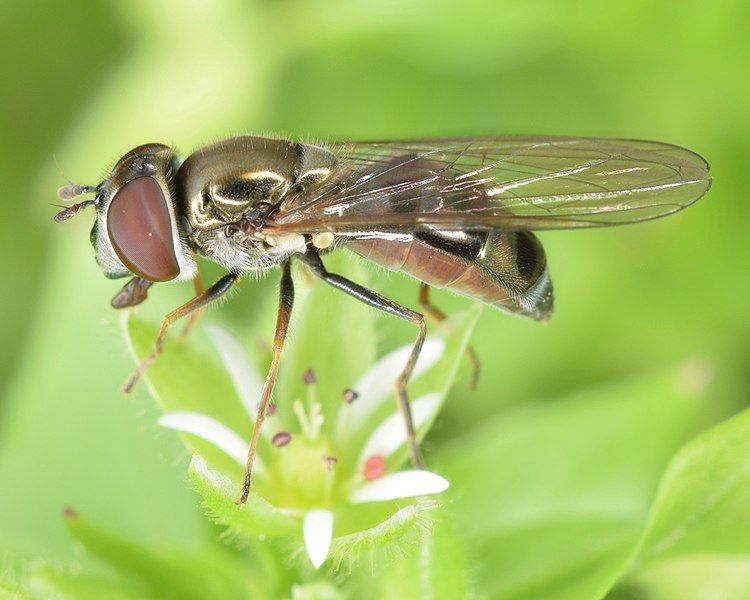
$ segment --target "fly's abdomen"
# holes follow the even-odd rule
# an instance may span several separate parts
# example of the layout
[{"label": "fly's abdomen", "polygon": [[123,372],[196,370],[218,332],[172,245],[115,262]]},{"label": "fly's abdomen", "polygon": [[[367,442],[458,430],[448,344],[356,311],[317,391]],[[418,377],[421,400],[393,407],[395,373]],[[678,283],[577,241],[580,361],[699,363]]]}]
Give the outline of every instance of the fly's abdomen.
[{"label": "fly's abdomen", "polygon": [[444,288],[509,312],[538,320],[547,320],[551,314],[553,306],[552,286],[542,245],[534,235],[528,232],[484,231],[439,231],[425,228],[407,236],[399,236],[394,239],[358,239],[346,241],[345,247],[387,269],[406,273],[419,280],[437,288]]}]

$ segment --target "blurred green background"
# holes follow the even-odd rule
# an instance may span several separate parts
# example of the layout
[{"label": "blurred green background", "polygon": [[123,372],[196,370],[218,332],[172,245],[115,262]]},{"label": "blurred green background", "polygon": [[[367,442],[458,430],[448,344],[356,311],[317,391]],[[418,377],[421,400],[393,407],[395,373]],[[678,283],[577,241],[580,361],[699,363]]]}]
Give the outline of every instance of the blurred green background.
[{"label": "blurred green background", "polygon": [[[155,429],[153,404],[144,391],[125,400],[118,390],[131,366],[108,302],[120,285],[101,276],[88,241],[89,214],[55,227],[55,190],[67,180],[95,184],[124,151],[149,140],[176,144],[185,154],[202,143],[236,133],[270,133],[322,140],[523,133],[645,138],[671,142],[700,152],[712,165],[715,186],[701,203],[670,218],[631,227],[543,234],[557,293],[556,315],[547,327],[485,310],[473,342],[484,367],[478,390],[470,393],[465,378],[456,387],[427,449],[447,471],[498,471],[517,451],[497,439],[499,430],[514,436],[516,418],[536,429],[518,444],[534,454],[508,477],[526,494],[517,511],[544,503],[551,514],[603,504],[643,525],[659,479],[674,451],[694,434],[744,409],[749,397],[750,320],[748,316],[747,161],[750,154],[750,4],[742,1],[479,1],[418,0],[99,2],[1,3],[0,52],[4,80],[0,110],[1,251],[4,287],[0,325],[0,553],[65,561],[74,555],[59,516],[68,504],[110,529],[162,544],[200,545],[210,532],[185,481],[186,454],[173,436]],[[514,532],[503,523],[506,489],[474,488],[469,480],[455,498],[457,519],[477,554],[479,579],[494,568],[511,568],[514,558],[497,549],[512,545]],[[270,278],[258,283],[247,280],[243,292],[209,318],[233,321],[248,335],[269,337],[273,324],[254,320],[254,306],[276,286]],[[609,417],[598,420],[584,400],[617,397],[627,449],[616,477],[592,476],[577,488],[565,473],[610,473],[606,459],[617,453]],[[663,373],[682,373],[682,385],[701,389],[687,416],[666,410],[659,392]],[[187,284],[155,290],[145,313],[155,319],[190,293]],[[399,275],[381,278],[377,289],[406,304],[416,305],[416,284]],[[413,335],[399,323],[381,321],[384,349]],[[467,301],[437,292],[436,301],[451,312]],[[584,397],[567,413],[568,395]],[[488,594],[504,594],[489,582]]]}]

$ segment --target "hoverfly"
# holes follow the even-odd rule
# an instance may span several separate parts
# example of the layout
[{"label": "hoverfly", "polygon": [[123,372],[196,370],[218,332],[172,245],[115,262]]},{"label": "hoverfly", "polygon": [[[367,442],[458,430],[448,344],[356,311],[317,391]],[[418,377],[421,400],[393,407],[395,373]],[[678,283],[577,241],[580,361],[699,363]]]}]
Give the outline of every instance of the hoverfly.
[{"label": "hoverfly", "polygon": [[225,267],[227,275],[166,316],[154,346],[124,386],[129,392],[162,350],[169,326],[223,296],[245,273],[280,268],[280,298],[271,363],[261,396],[248,453],[243,486],[238,504],[247,501],[257,442],[276,378],[294,300],[291,262],[298,259],[323,281],[365,303],[417,326],[418,334],[405,367],[395,384],[396,397],[407,428],[410,457],[416,467],[422,463],[413,425],[406,388],[425,339],[425,316],[324,268],[323,255],[344,248],[389,269],[403,272],[421,281],[420,302],[425,315],[444,316],[429,302],[429,286],[445,288],[510,313],[541,321],[549,319],[553,306],[552,286],[543,247],[531,230],[562,229],[632,223],[669,215],[697,201],[710,187],[709,165],[695,153],[673,145],[646,141],[542,137],[517,137],[338,143],[325,146],[279,139],[245,136],[226,139],[199,149],[182,162],[173,148],[155,143],[139,146],[122,157],[103,182],[95,186],[68,185],[58,192],[65,199],[90,192],[95,197],[66,208],[54,217],[60,222],[93,205],[97,216],[91,237],[99,264],[109,278],[131,277],[111,302],[116,309],[134,306],[145,300],[150,286],[156,282],[198,280],[195,254]]}]

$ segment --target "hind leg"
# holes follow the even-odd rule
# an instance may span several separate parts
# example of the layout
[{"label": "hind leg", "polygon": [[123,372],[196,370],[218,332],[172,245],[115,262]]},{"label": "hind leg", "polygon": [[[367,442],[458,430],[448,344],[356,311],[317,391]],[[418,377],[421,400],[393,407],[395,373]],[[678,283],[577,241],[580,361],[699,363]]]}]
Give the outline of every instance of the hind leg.
[{"label": "hind leg", "polygon": [[[431,302],[430,297],[430,286],[424,283],[420,283],[420,287],[418,301],[425,315],[439,325],[445,326],[446,314]],[[470,382],[470,388],[474,390],[478,381],[480,370],[480,363],[477,354],[470,345],[466,350],[466,354],[472,366],[472,374]]]}]

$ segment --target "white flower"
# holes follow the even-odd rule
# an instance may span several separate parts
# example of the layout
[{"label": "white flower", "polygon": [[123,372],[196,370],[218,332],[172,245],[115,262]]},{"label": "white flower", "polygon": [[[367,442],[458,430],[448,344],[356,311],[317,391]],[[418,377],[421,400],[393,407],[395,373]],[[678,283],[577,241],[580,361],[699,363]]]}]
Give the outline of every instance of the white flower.
[{"label": "white flower", "polygon": [[[300,496],[306,498],[318,496],[319,500],[308,506],[279,507],[289,512],[303,516],[302,535],[307,554],[314,568],[318,569],[328,557],[333,537],[335,507],[342,502],[352,504],[388,501],[440,493],[449,488],[449,482],[437,474],[424,470],[404,470],[392,472],[405,457],[406,430],[400,414],[395,411],[379,423],[373,423],[387,401],[392,401],[392,385],[403,366],[410,348],[404,347],[384,356],[356,383],[357,400],[351,403],[343,402],[331,431],[327,431],[318,403],[292,402],[285,398],[282,406],[287,410],[292,409],[299,423],[299,432],[273,432],[273,426],[264,427],[264,438],[270,455],[294,457],[278,464],[279,469],[293,470],[270,478],[274,466],[256,459],[255,470],[261,488],[283,481],[290,485],[308,486]],[[166,413],[158,421],[162,426],[196,436],[217,447],[244,467],[247,442],[233,430],[208,415],[186,411]],[[226,330],[211,325],[209,333],[252,422],[263,381],[252,368],[241,344]],[[444,393],[434,392],[415,399],[412,404],[415,428],[423,433],[433,421],[442,403]],[[440,338],[428,338],[415,370],[416,376],[432,368],[443,354],[445,344]],[[339,457],[345,457],[354,470],[339,477],[335,467]],[[286,497],[267,487],[268,495]],[[304,443],[297,442],[295,447],[295,436],[302,436]],[[369,432],[364,445],[359,441]],[[289,444],[289,448],[273,448]]]}]

